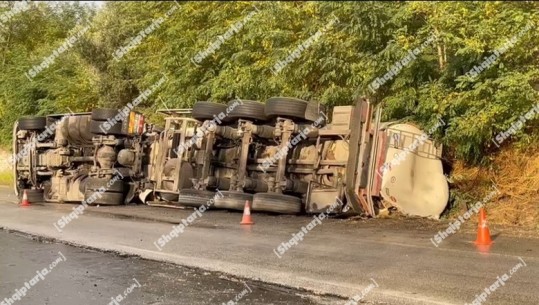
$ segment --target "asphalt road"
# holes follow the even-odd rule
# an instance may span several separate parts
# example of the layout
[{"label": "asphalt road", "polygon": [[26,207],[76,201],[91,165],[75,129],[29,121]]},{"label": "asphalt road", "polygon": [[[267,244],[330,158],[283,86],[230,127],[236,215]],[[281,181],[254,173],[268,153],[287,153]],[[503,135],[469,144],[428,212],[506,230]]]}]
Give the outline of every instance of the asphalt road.
[{"label": "asphalt road", "polygon": [[[37,241],[27,236],[0,230],[0,302],[7,302],[9,297],[17,304],[36,304],[73,305],[115,304],[113,299],[120,304],[158,304],[163,305],[192,304],[226,304],[231,301],[241,304],[293,304],[304,305],[345,303],[334,298],[323,298],[310,295],[304,292],[249,281],[245,282],[238,279],[220,274],[190,269],[166,263],[145,260],[137,257],[121,256],[111,253],[104,253],[46,241]],[[43,269],[47,269],[41,278],[36,272],[43,272]]]},{"label": "asphalt road", "polygon": [[[59,231],[52,225],[72,211],[73,205],[48,204],[43,206],[35,205],[30,208],[17,207],[15,198],[0,190],[0,227],[56,239],[68,243],[141,256],[145,258],[229,274],[241,278],[261,281],[293,288],[301,288],[319,294],[330,294],[348,298],[366,293],[363,301],[387,304],[471,304],[488,287],[494,287],[480,304],[538,304],[539,292],[536,288],[539,275],[539,240],[535,238],[519,238],[500,228],[492,229],[497,239],[488,254],[481,253],[471,244],[475,237],[471,229],[477,224],[471,223],[436,247],[429,241],[437,232],[446,228],[448,224],[417,219],[397,220],[354,220],[328,219],[304,236],[304,240],[278,256],[278,246],[296,234],[312,220],[308,217],[276,216],[253,214],[256,225],[244,228],[238,224],[242,214],[217,211],[208,211],[198,218],[180,234],[159,248],[158,238],[171,232],[173,224],[177,224],[192,214],[193,210],[174,210],[143,206],[131,207],[91,207]],[[509,270],[524,263],[502,286],[498,281]],[[375,282],[378,287],[369,290],[370,285]]]}]

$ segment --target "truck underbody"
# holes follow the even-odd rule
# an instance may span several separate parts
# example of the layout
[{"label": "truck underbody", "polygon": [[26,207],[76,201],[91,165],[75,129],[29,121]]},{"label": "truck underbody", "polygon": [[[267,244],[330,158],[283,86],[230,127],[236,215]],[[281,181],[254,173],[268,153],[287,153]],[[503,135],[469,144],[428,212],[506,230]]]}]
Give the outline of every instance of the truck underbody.
[{"label": "truck underbody", "polygon": [[209,102],[197,102],[192,109],[170,109],[157,111],[166,117],[164,129],[145,122],[143,116],[135,112],[123,113],[116,109],[95,109],[90,113],[84,113],[21,118],[14,126],[13,136],[14,168],[16,179],[14,188],[19,195],[24,189],[32,199],[39,201],[113,205],[135,202],[172,207],[199,207],[214,199],[213,209],[243,210],[246,201],[252,202],[252,211],[260,212],[294,214],[329,212],[333,214],[376,216],[383,210],[394,207],[406,214],[438,218],[448,202],[448,187],[441,165],[441,147],[437,146],[418,128],[410,124],[380,123],[382,108],[372,106],[367,99],[360,99],[352,106],[335,106],[329,115],[322,103],[275,96],[264,103],[248,100],[231,100],[228,105]]}]

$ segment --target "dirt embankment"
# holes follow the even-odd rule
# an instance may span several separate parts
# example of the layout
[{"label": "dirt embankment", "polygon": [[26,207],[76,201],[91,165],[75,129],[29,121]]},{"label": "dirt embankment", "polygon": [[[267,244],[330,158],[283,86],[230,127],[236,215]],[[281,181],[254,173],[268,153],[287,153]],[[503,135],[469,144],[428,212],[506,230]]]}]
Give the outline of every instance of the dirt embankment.
[{"label": "dirt embankment", "polygon": [[511,147],[505,148],[493,157],[490,164],[486,166],[465,166],[459,162],[455,165],[452,176],[455,202],[449,218],[457,217],[465,212],[467,208],[479,201],[486,199],[486,209],[490,223],[508,226],[514,226],[534,230],[539,233],[539,146],[522,149]]}]

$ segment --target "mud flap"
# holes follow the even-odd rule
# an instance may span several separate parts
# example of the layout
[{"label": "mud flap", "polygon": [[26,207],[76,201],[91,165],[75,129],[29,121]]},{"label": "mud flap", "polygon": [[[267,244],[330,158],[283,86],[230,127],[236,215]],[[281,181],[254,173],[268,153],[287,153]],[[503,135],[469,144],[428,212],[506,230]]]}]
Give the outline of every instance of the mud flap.
[{"label": "mud flap", "polygon": [[149,197],[149,195],[153,193],[153,190],[149,189],[147,189],[143,191],[138,195],[142,203],[146,204],[146,202]]},{"label": "mud flap", "polygon": [[136,188],[135,183],[131,182],[128,184],[129,189],[126,195],[124,202],[124,204],[126,204],[130,203],[134,199],[135,195]]}]

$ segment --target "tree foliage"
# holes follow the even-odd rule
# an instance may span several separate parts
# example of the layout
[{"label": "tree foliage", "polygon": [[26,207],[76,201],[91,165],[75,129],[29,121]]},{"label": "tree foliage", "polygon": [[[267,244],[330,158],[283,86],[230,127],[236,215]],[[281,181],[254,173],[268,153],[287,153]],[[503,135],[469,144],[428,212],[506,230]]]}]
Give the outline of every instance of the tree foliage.
[{"label": "tree foliage", "polygon": [[[385,120],[406,119],[427,128],[435,124],[439,115],[447,123],[434,134],[457,158],[477,162],[495,149],[491,140],[498,132],[507,130],[518,117],[529,110],[538,101],[536,87],[539,82],[539,39],[537,34],[539,3],[535,2],[181,2],[108,2],[100,9],[75,3],[33,4],[31,9],[15,15],[0,30],[1,66],[0,87],[1,142],[8,144],[12,124],[19,116],[69,111],[86,111],[98,106],[121,108],[166,75],[168,80],[136,109],[154,118],[157,108],[189,107],[199,100],[225,102],[236,97],[261,100],[274,96],[290,96],[320,101],[330,106],[352,104],[358,96],[365,95],[385,106]],[[38,64],[66,39],[88,24],[92,27],[77,43],[30,82],[23,73]],[[424,48],[418,57],[373,93],[367,86],[377,77],[383,77],[394,64],[428,39],[434,33],[438,39]],[[473,79],[465,74],[475,66],[479,65],[497,49],[529,24],[534,26],[487,69]],[[271,72],[276,62],[286,58],[301,44],[327,25],[332,18],[339,20],[278,73]],[[165,18],[163,23],[117,61],[112,54],[159,18]],[[198,63],[192,62],[195,55],[207,49],[238,22],[243,20],[252,12],[257,12],[236,33],[220,42],[218,49]],[[538,122],[532,120],[515,136],[514,140],[535,141],[533,131]],[[10,10],[10,4],[0,7],[0,13]],[[166,14],[176,5],[181,6],[166,18]]]}]

